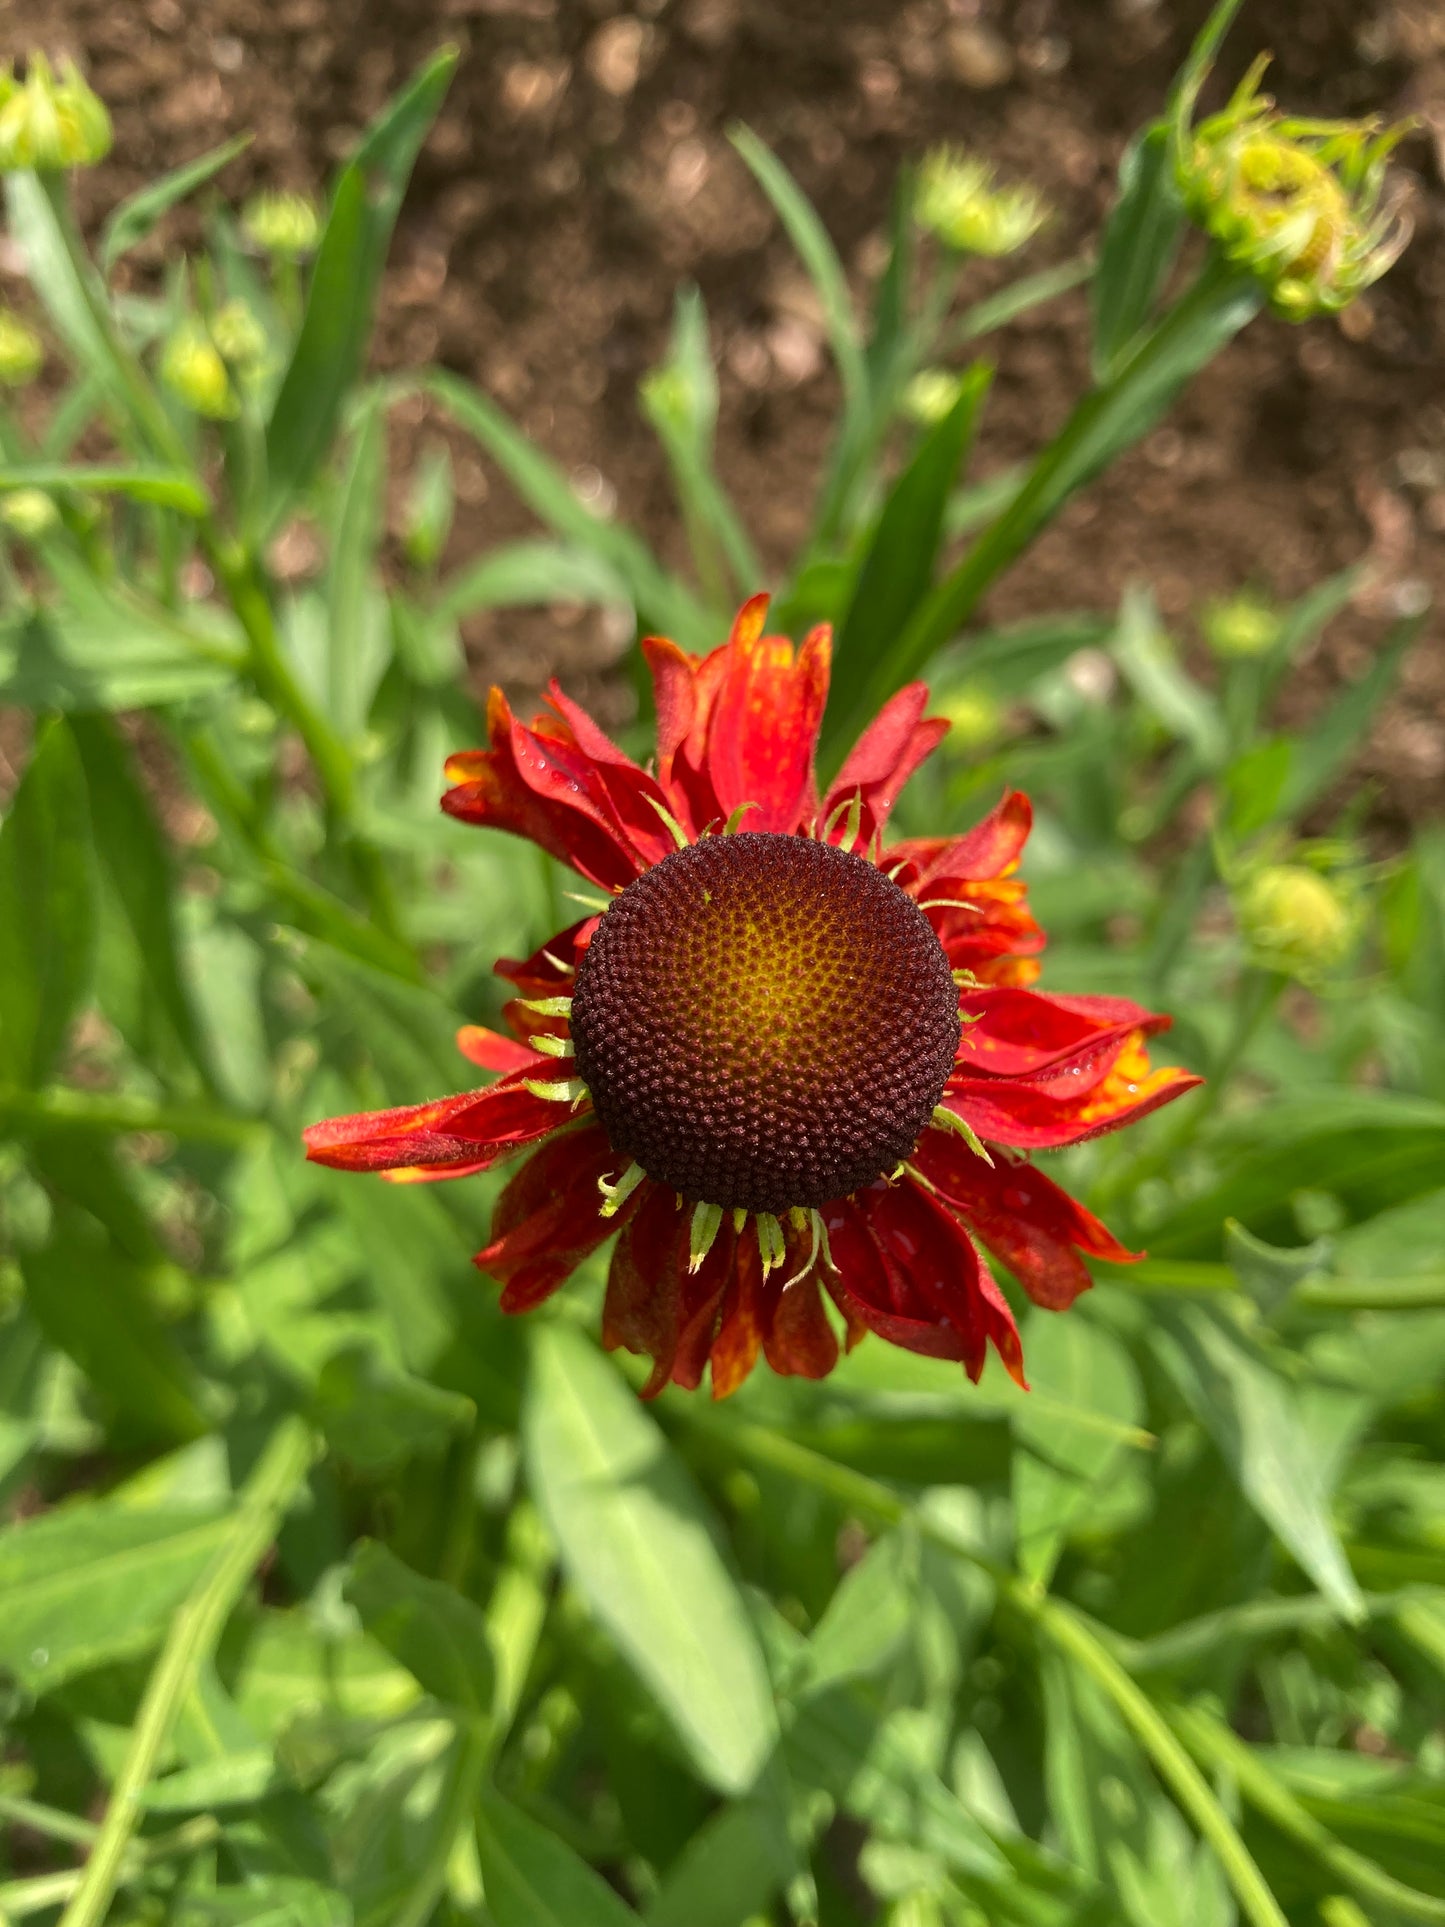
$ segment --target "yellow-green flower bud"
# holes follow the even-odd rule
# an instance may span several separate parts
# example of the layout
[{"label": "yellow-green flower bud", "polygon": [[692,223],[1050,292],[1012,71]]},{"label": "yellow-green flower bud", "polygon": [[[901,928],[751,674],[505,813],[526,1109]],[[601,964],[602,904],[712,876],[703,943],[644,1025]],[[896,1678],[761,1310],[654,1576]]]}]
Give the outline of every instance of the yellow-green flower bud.
[{"label": "yellow-green flower bud", "polygon": [[1259,964],[1308,982],[1323,976],[1344,960],[1354,942],[1359,921],[1355,906],[1338,885],[1315,870],[1300,864],[1278,864],[1259,869],[1243,883],[1235,906],[1242,933]]},{"label": "yellow-green flower bud", "polygon": [[234,299],[225,303],[211,319],[209,332],[213,344],[226,363],[239,371],[250,371],[263,361],[267,348],[266,335],[259,321],[243,300]]},{"label": "yellow-green flower bud", "polygon": [[920,171],[914,212],[919,225],[956,253],[995,257],[1017,252],[1033,237],[1049,218],[1048,203],[1029,185],[995,187],[995,167],[960,150],[943,146],[928,153]]},{"label": "yellow-green flower bud", "polygon": [[39,371],[44,359],[44,348],[40,337],[10,310],[0,310],[0,384],[11,387],[22,387],[29,383]]},{"label": "yellow-green flower bud", "polygon": [[1386,159],[1413,122],[1382,126],[1379,120],[1331,121],[1284,117],[1258,88],[1269,58],[1263,55],[1252,66],[1225,109],[1194,127],[1176,127],[1176,169],[1188,211],[1230,260],[1248,269],[1263,284],[1274,312],[1295,322],[1340,310],[1387,271],[1409,240],[1412,227],[1397,192],[1386,192]]},{"label": "yellow-green flower bud", "polygon": [[35,488],[21,488],[0,496],[0,524],[22,538],[34,540],[50,532],[59,522],[59,513],[51,496]]},{"label": "yellow-green flower bud", "polygon": [[1004,709],[990,690],[980,685],[964,685],[933,705],[934,710],[949,722],[951,731],[945,743],[948,750],[968,752],[982,750],[997,741],[1004,732],[1006,721]]},{"label": "yellow-green flower bud", "polygon": [[1278,639],[1282,628],[1281,614],[1271,602],[1256,592],[1245,590],[1233,596],[1206,603],[1200,613],[1200,627],[1208,647],[1219,659],[1238,659],[1254,657],[1267,653]]},{"label": "yellow-green flower bud", "polygon": [[292,259],[308,255],[316,248],[321,230],[320,217],[313,203],[305,196],[288,192],[262,192],[249,201],[242,215],[242,229],[256,247],[268,253]]},{"label": "yellow-green flower bud", "polygon": [[24,81],[17,81],[8,63],[0,73],[0,173],[28,169],[51,171],[96,163],[108,153],[112,139],[111,121],[104,105],[83,79],[72,61],[63,62],[57,78],[43,53],[30,54]]},{"label": "yellow-green flower bud", "polygon": [[962,380],[958,375],[942,368],[927,368],[916,373],[906,385],[902,398],[902,410],[908,419],[920,426],[931,427],[946,417],[957,402],[962,388]]},{"label": "yellow-green flower bud", "polygon": [[210,420],[232,419],[240,408],[225,360],[201,321],[193,319],[184,321],[164,346],[159,371],[165,386],[190,410]]}]

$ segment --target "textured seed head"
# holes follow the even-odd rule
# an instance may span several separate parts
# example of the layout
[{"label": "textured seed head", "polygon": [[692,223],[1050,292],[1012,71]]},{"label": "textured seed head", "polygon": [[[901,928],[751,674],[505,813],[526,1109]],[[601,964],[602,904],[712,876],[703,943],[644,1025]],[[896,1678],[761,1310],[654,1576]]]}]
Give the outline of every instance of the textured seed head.
[{"label": "textured seed head", "polygon": [[869,1183],[910,1154],[942,1093],[960,1038],[956,991],[944,952],[917,904],[869,862],[802,836],[744,833],[711,837],[669,855],[625,890],[605,913],[577,974],[570,1018],[578,1069],[613,1147],[635,1159],[651,1178],[695,1201],[768,1212],[824,1203]]}]

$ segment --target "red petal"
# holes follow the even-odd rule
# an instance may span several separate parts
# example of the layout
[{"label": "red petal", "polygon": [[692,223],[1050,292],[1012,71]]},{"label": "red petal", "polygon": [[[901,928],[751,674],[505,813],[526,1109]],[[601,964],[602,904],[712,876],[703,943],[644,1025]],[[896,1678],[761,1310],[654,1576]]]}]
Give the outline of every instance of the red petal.
[{"label": "red petal", "polygon": [[1132,1123],[1201,1083],[1203,1079],[1172,1066],[1150,1072],[1142,1047],[1127,1039],[1106,1075],[1096,1081],[1086,1076],[1078,1096],[1059,1097],[1045,1084],[954,1074],[945,1090],[944,1104],[967,1122],[984,1141],[1025,1150],[1062,1148]]},{"label": "red petal", "polygon": [[[870,849],[874,836],[882,830],[904,784],[947,733],[949,725],[943,718],[923,719],[929,691],[924,683],[905,684],[886,704],[861,735],[840,770],[823,803],[822,814],[824,821],[859,793],[862,805],[860,828],[853,847],[858,850]],[[831,834],[833,842],[841,842],[845,825],[840,822]]]},{"label": "red petal", "polygon": [[448,774],[462,779],[442,797],[442,808],[456,818],[509,831],[527,838],[606,889],[621,889],[647,866],[647,859],[635,849],[609,801],[605,780],[595,764],[572,742],[524,728],[512,715],[503,693],[493,688],[488,707],[490,750],[459,753],[448,760]]},{"label": "red petal", "polygon": [[1010,876],[1017,868],[1032,825],[1031,802],[1024,792],[1006,792],[998,806],[980,823],[959,839],[918,839],[900,843],[885,852],[883,867],[889,869],[901,861],[909,866],[898,880],[915,894],[928,895],[932,890],[919,887],[937,875],[984,880]]},{"label": "red petal", "polygon": [[961,1007],[964,1017],[957,1058],[959,1072],[1033,1081],[1096,1060],[1111,1050],[1116,1053],[1128,1038],[1167,1028],[1170,1020],[1121,999],[1090,999],[1059,997],[1024,989],[998,987],[964,991]]},{"label": "red petal", "polygon": [[724,1294],[719,1326],[710,1351],[712,1396],[716,1401],[729,1396],[747,1380],[758,1358],[763,1338],[761,1257],[751,1225],[736,1241],[734,1264]]},{"label": "red petal", "polygon": [[[839,1343],[823,1308],[816,1271],[783,1285],[776,1278],[770,1279],[765,1295],[764,1349],[769,1364],[775,1373],[819,1379],[827,1375],[838,1361]],[[794,1260],[793,1238],[789,1238],[789,1263]],[[806,1250],[798,1254],[801,1262],[806,1260]]]},{"label": "red petal", "polygon": [[826,700],[832,635],[826,627],[815,628],[804,641],[796,657],[789,639],[761,634],[767,600],[755,597],[741,612],[727,647],[725,666],[708,723],[707,767],[721,812],[727,815],[744,803],[755,804],[742,826],[749,830],[790,834],[817,812],[813,766],[814,750]]},{"label": "red petal", "polygon": [[675,841],[654,804],[670,809],[669,800],[657,781],[622,752],[579,705],[568,699],[554,680],[549,686],[546,699],[563,718],[583,755],[594,765],[601,777],[611,810],[635,851],[650,865],[659,861],[675,847]]},{"label": "red petal", "polygon": [[976,1382],[991,1342],[1011,1375],[1023,1386],[1022,1355],[1017,1330],[1007,1305],[966,1232],[952,1215],[918,1186],[906,1180],[894,1186],[874,1185],[843,1206],[828,1206],[830,1242],[842,1277],[833,1288],[878,1335],[917,1352],[960,1360]]},{"label": "red petal", "polygon": [[520,1086],[505,1081],[486,1090],[464,1093],[426,1103],[319,1121],[302,1133],[310,1161],[341,1169],[377,1171],[428,1166],[433,1176],[452,1166],[466,1166],[469,1172],[487,1167],[517,1145],[546,1135],[567,1119],[562,1107],[538,1098]]},{"label": "red petal", "polygon": [[578,1264],[630,1218],[648,1187],[640,1185],[613,1218],[602,1218],[598,1179],[619,1177],[628,1160],[614,1152],[600,1127],[592,1125],[559,1133],[533,1154],[510,1181],[495,1205],[489,1243],[474,1262],[504,1285],[500,1309],[511,1314],[532,1309],[565,1281]]},{"label": "red petal", "polygon": [[1116,1263],[1134,1261],[1139,1255],[1122,1246],[1093,1214],[1032,1165],[996,1163],[991,1169],[957,1137],[942,1131],[926,1130],[911,1161],[1009,1269],[1037,1303],[1053,1310],[1064,1309],[1093,1282],[1079,1254],[1080,1250]]},{"label": "red petal", "polygon": [[462,1055],[481,1068],[505,1074],[524,1070],[533,1077],[544,1075],[550,1060],[512,1038],[479,1025],[466,1025],[457,1032],[457,1046]]},{"label": "red petal", "polygon": [[611,1350],[620,1345],[653,1358],[653,1369],[642,1396],[655,1397],[671,1380],[693,1390],[700,1381],[733,1265],[736,1240],[730,1221],[724,1223],[697,1273],[689,1272],[691,1209],[677,1206],[675,1194],[663,1188],[647,1184],[648,1199],[618,1242],[609,1274],[603,1326],[604,1344]]},{"label": "red petal", "polygon": [[516,985],[523,997],[536,999],[570,994],[577,967],[601,919],[593,915],[553,937],[528,960],[501,958],[493,965],[494,972]]}]

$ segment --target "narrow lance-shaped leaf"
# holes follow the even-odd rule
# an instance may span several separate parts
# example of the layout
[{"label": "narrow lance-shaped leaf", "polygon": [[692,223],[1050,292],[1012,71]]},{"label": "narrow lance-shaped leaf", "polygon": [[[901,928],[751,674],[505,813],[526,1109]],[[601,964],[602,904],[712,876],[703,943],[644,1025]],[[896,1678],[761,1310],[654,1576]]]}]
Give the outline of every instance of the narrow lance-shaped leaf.
[{"label": "narrow lance-shaped leaf", "polygon": [[244,133],[160,176],[119,204],[106,221],[102,235],[100,253],[102,270],[108,277],[121,256],[144,240],[166,213],[215,176],[250,144],[252,136]]},{"label": "narrow lance-shaped leaf", "polygon": [[371,330],[376,292],[395,220],[417,154],[446,93],[458,55],[446,47],[436,54],[372,124],[357,152],[340,175],[316,259],[300,334],[267,426],[267,459],[274,518],[315,474],[330,447],[346,397],[363,365]]},{"label": "narrow lance-shaped leaf", "polygon": [[91,979],[95,931],[92,859],[84,777],[73,736],[64,721],[42,726],[29,764],[0,830],[0,1077],[31,1089],[50,1078]]},{"label": "narrow lance-shaped leaf", "polygon": [[947,502],[972,442],[993,371],[984,363],[971,369],[952,408],[925,436],[886,500],[838,636],[832,687],[835,714],[853,713],[853,693],[868,682],[929,591],[940,545]]}]

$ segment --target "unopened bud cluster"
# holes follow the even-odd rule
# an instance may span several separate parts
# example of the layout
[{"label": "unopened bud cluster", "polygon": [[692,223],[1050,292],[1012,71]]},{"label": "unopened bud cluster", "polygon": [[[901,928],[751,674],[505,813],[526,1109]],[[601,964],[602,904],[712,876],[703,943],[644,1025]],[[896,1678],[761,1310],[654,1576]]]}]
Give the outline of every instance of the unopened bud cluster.
[{"label": "unopened bud cluster", "polygon": [[1200,627],[1210,651],[1220,660],[1237,660],[1257,657],[1268,653],[1280,638],[1283,626],[1280,612],[1267,598],[1255,591],[1244,590],[1234,595],[1207,603],[1200,613]]},{"label": "unopened bud cluster", "polygon": [[44,348],[39,336],[15,314],[8,310],[0,310],[0,384],[10,387],[23,387],[31,381],[39,371],[44,359]]},{"label": "unopened bud cluster", "polygon": [[233,300],[224,304],[207,322],[194,315],[182,322],[166,343],[161,355],[160,374],[164,384],[191,412],[212,420],[231,420],[241,411],[237,380],[254,374],[264,362],[268,342],[260,323],[243,301]]},{"label": "unopened bud cluster", "polygon": [[8,63],[0,72],[0,172],[26,170],[55,171],[92,164],[105,157],[113,141],[110,118],[102,102],[82,78],[73,61],[62,62],[58,76],[42,53],[30,54],[24,81],[17,80]]},{"label": "unopened bud cluster", "polygon": [[263,251],[283,258],[296,259],[310,254],[316,248],[320,234],[320,218],[312,202],[300,194],[281,191],[268,191],[259,194],[249,201],[242,215],[243,231],[254,246]]},{"label": "unopened bud cluster", "polygon": [[942,147],[927,154],[920,170],[915,207],[917,223],[955,253],[994,257],[1008,255],[1021,249],[1049,219],[1048,205],[1033,187],[1027,185],[995,186],[996,169],[990,164],[955,148]]},{"label": "unopened bud cluster", "polygon": [[1412,123],[1382,127],[1378,120],[1330,121],[1283,116],[1258,88],[1269,57],[1263,56],[1254,63],[1225,109],[1192,128],[1178,129],[1176,159],[1179,184],[1188,210],[1230,260],[1252,272],[1264,286],[1272,309],[1286,319],[1297,321],[1340,310],[1387,271],[1409,240],[1410,226],[1397,193],[1387,190],[1386,160]]},{"label": "unopened bud cluster", "polygon": [[1257,963],[1307,983],[1317,980],[1344,961],[1355,941],[1359,927],[1358,907],[1340,883],[1301,863],[1278,863],[1258,869],[1242,883],[1235,903],[1240,929]]}]

